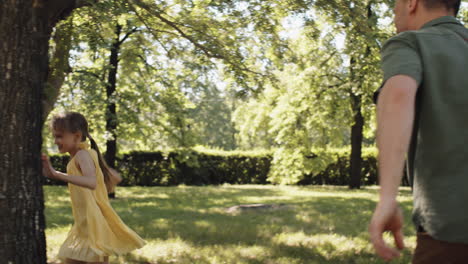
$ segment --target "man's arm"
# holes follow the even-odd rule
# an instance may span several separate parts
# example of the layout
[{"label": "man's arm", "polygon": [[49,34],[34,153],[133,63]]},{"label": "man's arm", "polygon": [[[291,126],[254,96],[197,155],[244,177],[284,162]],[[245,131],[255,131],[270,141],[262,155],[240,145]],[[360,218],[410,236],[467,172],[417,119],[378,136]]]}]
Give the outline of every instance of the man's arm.
[{"label": "man's arm", "polygon": [[377,110],[377,144],[379,151],[379,155],[378,159],[379,163],[380,198],[369,227],[371,241],[378,255],[386,260],[390,260],[400,255],[397,249],[389,247],[383,240],[383,232],[390,231],[394,237],[397,248],[401,249],[404,247],[402,230],[403,222],[403,218],[396,200],[403,173],[405,158],[408,150],[413,127],[415,106],[415,99],[418,85],[416,81],[411,77],[404,75],[397,75],[387,80],[378,99]]}]

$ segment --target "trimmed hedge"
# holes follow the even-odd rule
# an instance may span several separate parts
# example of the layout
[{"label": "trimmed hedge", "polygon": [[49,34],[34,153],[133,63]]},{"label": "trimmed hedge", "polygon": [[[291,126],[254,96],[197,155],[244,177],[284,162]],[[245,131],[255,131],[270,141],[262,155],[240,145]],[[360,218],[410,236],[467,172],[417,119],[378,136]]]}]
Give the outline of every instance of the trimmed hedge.
[{"label": "trimmed hedge", "polygon": [[[121,185],[126,186],[172,186],[181,184],[190,185],[213,185],[226,183],[233,184],[270,184],[267,178],[272,158],[270,154],[247,152],[236,152],[181,150],[176,150],[168,153],[158,152],[140,152],[136,151],[124,154],[117,158],[117,170],[120,172],[123,179]],[[63,155],[53,155],[50,157],[54,168],[60,171],[66,171],[66,165],[69,160],[69,156]],[[64,183],[53,180],[47,179],[45,184],[56,185],[60,185]]]},{"label": "trimmed hedge", "polygon": [[[245,152],[235,151],[231,152],[221,151],[187,150],[175,150],[168,153],[159,151],[153,152],[142,152],[136,151],[123,154],[117,160],[117,170],[121,173],[123,180],[121,185],[128,186],[172,186],[181,184],[190,185],[214,185],[226,183],[233,184],[269,184],[268,177],[272,159],[271,152]],[[343,149],[330,150],[334,160],[325,170],[304,176],[302,180],[297,183],[301,185],[349,185],[349,150]],[[374,185],[378,183],[377,170],[376,150],[372,148],[363,149],[362,174],[362,185]],[[61,155],[51,155],[51,161],[56,170],[65,171],[69,157]],[[53,180],[47,179],[46,184],[64,184]]]},{"label": "trimmed hedge", "polygon": [[225,183],[234,184],[268,184],[267,177],[269,171],[271,160],[271,156],[267,155],[259,155],[232,153],[226,152],[219,154],[202,152],[191,150],[185,151],[175,151],[165,155],[161,152],[131,152],[124,155],[118,162],[118,168],[124,179],[122,185],[161,186],[168,186],[181,184],[192,185],[198,185],[221,184]]}]

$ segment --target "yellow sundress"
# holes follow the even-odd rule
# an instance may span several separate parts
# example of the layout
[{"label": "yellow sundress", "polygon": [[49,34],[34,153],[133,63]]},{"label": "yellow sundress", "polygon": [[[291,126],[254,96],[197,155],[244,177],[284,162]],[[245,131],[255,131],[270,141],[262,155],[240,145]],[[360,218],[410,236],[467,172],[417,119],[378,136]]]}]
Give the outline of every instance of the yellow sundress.
[{"label": "yellow sundress", "polygon": [[[80,149],[85,149],[92,157],[96,170],[97,185],[95,190],[85,188],[72,184],[68,184],[71,200],[74,223],[65,241],[59,251],[58,258],[64,260],[67,258],[81,261],[92,262],[97,262],[104,261],[104,257],[114,255],[122,255],[145,245],[145,241],[137,234],[123,223],[123,222],[113,209],[109,202],[102,172],[100,168],[96,151],[89,148],[88,143],[80,143]],[[67,165],[67,174],[77,176],[81,176],[82,174],[75,164],[73,157]]]}]

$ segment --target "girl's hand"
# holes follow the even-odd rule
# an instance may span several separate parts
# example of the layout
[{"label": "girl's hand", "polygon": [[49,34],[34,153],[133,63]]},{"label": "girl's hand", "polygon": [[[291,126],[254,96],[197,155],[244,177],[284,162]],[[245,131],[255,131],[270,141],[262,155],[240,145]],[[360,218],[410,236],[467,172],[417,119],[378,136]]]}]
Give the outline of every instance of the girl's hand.
[{"label": "girl's hand", "polygon": [[53,179],[57,179],[56,175],[56,171],[52,166],[51,164],[48,156],[44,154],[43,153],[41,157],[42,163],[42,171],[44,176]]},{"label": "girl's hand", "polygon": [[121,177],[119,172],[116,172],[118,171],[114,169],[109,167],[109,171],[111,172],[111,179],[110,179],[113,185],[117,185],[122,181],[122,177]]}]

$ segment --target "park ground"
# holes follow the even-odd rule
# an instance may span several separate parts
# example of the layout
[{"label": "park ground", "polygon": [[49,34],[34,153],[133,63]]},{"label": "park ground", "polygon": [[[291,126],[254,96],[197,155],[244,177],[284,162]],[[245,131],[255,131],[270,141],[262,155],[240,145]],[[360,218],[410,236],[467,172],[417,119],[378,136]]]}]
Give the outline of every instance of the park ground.
[{"label": "park ground", "polygon": [[[111,258],[111,263],[156,263],[160,264],[173,263],[183,264],[202,263],[218,264],[225,263],[265,264],[362,263],[385,263],[374,255],[367,232],[367,226],[378,197],[376,187],[366,187],[360,190],[350,190],[345,187],[319,186],[295,186],[224,185],[200,187],[185,186],[171,187],[118,187],[117,192],[117,199],[110,202],[124,222],[144,238],[147,242],[146,246],[127,255]],[[45,191],[47,228],[46,232],[48,256],[50,263],[55,263],[58,250],[73,222],[67,187],[63,186],[46,186]],[[402,188],[399,196],[405,219],[404,235],[407,248],[403,251],[401,258],[390,263],[409,263],[415,244],[415,232],[410,220],[412,204],[410,189]],[[258,203],[284,205],[278,209],[244,210],[228,213],[227,208],[238,205]],[[387,241],[391,241],[390,237],[386,237]]]}]

